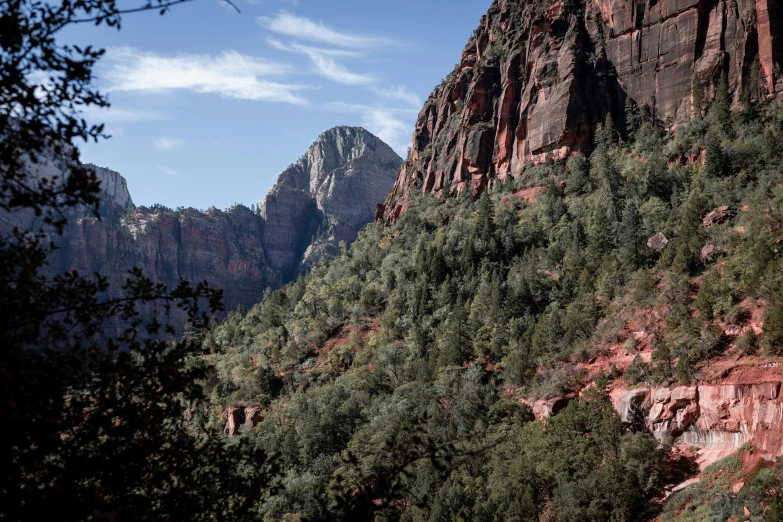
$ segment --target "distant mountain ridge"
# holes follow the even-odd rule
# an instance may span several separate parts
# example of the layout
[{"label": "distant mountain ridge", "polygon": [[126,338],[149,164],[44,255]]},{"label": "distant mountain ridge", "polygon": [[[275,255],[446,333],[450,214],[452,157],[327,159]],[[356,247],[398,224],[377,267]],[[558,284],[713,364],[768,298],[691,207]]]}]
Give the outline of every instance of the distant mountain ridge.
[{"label": "distant mountain ridge", "polygon": [[[226,211],[214,209],[200,211],[192,208],[173,210],[162,207],[148,208],[134,205],[125,179],[116,171],[91,165],[101,182],[100,220],[84,214],[72,216],[62,238],[52,237],[60,248],[49,257],[49,271],[54,274],[75,270],[83,274],[98,272],[108,277],[113,289],[121,288],[129,269],[139,266],[152,281],[175,285],[183,278],[195,283],[205,280],[224,291],[227,310],[256,303],[268,287],[276,288],[290,281],[314,261],[326,259],[338,251],[340,240],[351,243],[362,226],[373,219],[376,204],[384,199],[392,185],[402,160],[380,139],[361,128],[337,127],[322,134],[300,160],[284,172],[256,212],[240,204]],[[13,228],[32,229],[41,224],[31,212],[0,215],[0,232],[7,233]],[[55,161],[43,161],[35,168],[38,176],[62,176],[61,166]]]}]

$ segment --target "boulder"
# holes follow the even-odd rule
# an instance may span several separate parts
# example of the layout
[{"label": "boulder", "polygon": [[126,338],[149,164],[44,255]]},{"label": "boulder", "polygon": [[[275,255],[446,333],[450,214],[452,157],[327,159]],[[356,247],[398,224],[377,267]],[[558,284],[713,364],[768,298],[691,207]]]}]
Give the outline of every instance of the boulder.
[{"label": "boulder", "polygon": [[706,264],[712,262],[717,249],[715,245],[710,243],[704,246],[701,251],[701,261]]},{"label": "boulder", "polygon": [[717,224],[720,224],[734,217],[737,214],[727,206],[721,206],[711,211],[703,218],[702,223],[705,229]]},{"label": "boulder", "polygon": [[648,239],[647,243],[647,247],[657,252],[663,251],[667,246],[669,242],[668,238],[662,233],[658,233]]}]

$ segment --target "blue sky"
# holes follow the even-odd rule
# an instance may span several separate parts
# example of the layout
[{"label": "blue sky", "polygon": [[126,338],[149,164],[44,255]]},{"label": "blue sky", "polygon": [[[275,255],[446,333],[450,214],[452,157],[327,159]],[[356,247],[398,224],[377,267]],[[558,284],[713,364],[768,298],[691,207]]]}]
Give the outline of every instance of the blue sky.
[{"label": "blue sky", "polygon": [[112,139],[81,147],[83,160],[116,170],[126,177],[135,204],[226,208],[234,203],[257,204],[287,166],[296,161],[322,131],[337,125],[361,125],[382,138],[403,156],[409,144],[415,118],[428,94],[457,64],[465,43],[490,4],[490,0],[234,0],[241,14],[218,0],[199,0],[176,7],[164,17],[150,12],[126,17],[121,31],[80,25],[63,36],[68,42],[97,44],[109,50],[97,68],[97,84],[110,95],[111,110],[87,112],[88,121],[105,122]]}]

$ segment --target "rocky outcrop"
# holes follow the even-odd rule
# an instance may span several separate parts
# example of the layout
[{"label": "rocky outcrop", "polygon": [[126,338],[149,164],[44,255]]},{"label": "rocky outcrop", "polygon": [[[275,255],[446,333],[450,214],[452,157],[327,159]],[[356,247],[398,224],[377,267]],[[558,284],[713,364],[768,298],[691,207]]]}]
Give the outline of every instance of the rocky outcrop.
[{"label": "rocky outcrop", "polygon": [[126,209],[134,204],[129,192],[125,178],[118,173],[109,169],[93,165],[88,165],[96,174],[97,178],[100,182],[101,195],[104,200],[109,200],[113,205],[117,205],[123,209]]},{"label": "rocky outcrop", "polygon": [[661,252],[668,246],[669,242],[668,238],[662,233],[658,233],[648,239],[647,243],[647,247],[657,252]]},{"label": "rocky outcrop", "polygon": [[734,217],[736,213],[727,206],[721,206],[711,211],[703,218],[702,223],[705,229],[717,224],[720,224]]},{"label": "rocky outcrop", "polygon": [[747,442],[753,442],[755,450],[769,460],[783,456],[783,400],[780,396],[782,374],[780,366],[772,365],[766,368],[739,368],[726,378],[714,383],[706,383],[688,387],[620,389],[611,392],[611,397],[617,411],[626,422],[640,418],[660,440],[672,441],[725,455],[733,452]]},{"label": "rocky outcrop", "polygon": [[363,128],[337,127],[322,134],[300,160],[281,174],[276,185],[261,202],[259,211],[266,224],[264,242],[271,268],[289,279],[301,270],[302,264],[306,265],[316,260],[338,254],[340,240],[350,244],[364,225],[374,219],[377,204],[384,200],[393,184],[402,160],[389,146]]},{"label": "rocky outcrop", "polygon": [[[362,226],[373,220],[376,206],[390,189],[402,160],[383,142],[363,129],[339,127],[322,134],[300,161],[285,171],[257,212],[240,205],[226,211],[135,207],[125,179],[117,172],[91,165],[101,183],[100,220],[84,209],[77,209],[69,215],[69,222],[62,236],[50,235],[59,248],[49,257],[48,272],[52,275],[75,270],[82,274],[99,273],[106,276],[115,294],[121,289],[131,268],[139,267],[153,282],[176,286],[183,278],[195,284],[206,280],[214,287],[223,289],[226,309],[231,310],[240,305],[250,306],[259,301],[266,288],[277,288],[295,278],[305,266],[339,253],[339,241],[352,242]],[[42,224],[31,211],[0,214],[0,234],[8,235],[14,227],[24,230],[39,229]],[[43,159],[34,168],[35,176],[62,179],[63,166],[55,161]],[[174,317],[174,323],[182,323],[185,317]]]},{"label": "rocky outcrop", "polygon": [[625,128],[625,106],[627,97],[659,121],[679,125],[693,116],[701,99],[706,104],[712,97],[721,72],[725,71],[736,102],[782,91],[778,64],[783,58],[783,15],[780,0],[593,0],[545,3],[516,0],[495,0],[467,45],[456,68],[430,96],[417,119],[410,156],[401,169],[392,191],[377,216],[391,222],[404,211],[413,191],[429,192],[444,198],[469,190],[476,194],[497,179],[519,175],[525,163],[591,150],[595,127],[610,113],[622,133]]},{"label": "rocky outcrop", "polygon": [[224,413],[226,420],[226,424],[224,428],[224,433],[230,436],[234,436],[238,433],[241,426],[255,427],[262,421],[261,408],[257,407],[228,407]]},{"label": "rocky outcrop", "polygon": [[[609,395],[614,407],[624,422],[649,429],[659,441],[697,449],[701,468],[735,452],[748,442],[753,444],[754,452],[767,460],[775,460],[783,455],[783,399],[780,394],[783,381],[783,364],[769,363],[761,366],[740,366],[726,372],[724,377],[715,381],[686,386],[657,387],[645,386],[629,389],[621,384],[610,390]],[[536,419],[545,419],[559,413],[577,395],[570,395],[531,402],[525,401]]]}]

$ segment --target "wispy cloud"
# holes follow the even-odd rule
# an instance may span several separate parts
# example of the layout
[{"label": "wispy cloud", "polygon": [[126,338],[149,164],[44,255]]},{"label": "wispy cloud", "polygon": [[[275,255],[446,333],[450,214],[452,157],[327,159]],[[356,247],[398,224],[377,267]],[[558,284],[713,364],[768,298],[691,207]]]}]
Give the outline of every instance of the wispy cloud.
[{"label": "wispy cloud", "polygon": [[363,49],[369,47],[375,47],[392,43],[392,40],[385,38],[354,34],[338,31],[329,27],[322,22],[294,15],[285,11],[281,11],[274,17],[259,17],[258,22],[262,27],[279,34],[300,39],[334,45],[342,47]]},{"label": "wispy cloud", "polygon": [[369,85],[374,83],[378,80],[371,75],[358,73],[352,71],[342,64],[337,61],[334,57],[355,57],[360,56],[355,53],[349,51],[319,48],[303,45],[297,43],[285,44],[275,39],[269,38],[268,43],[276,49],[306,55],[311,61],[316,73],[335,82],[351,86],[362,85]]},{"label": "wispy cloud", "polygon": [[408,109],[401,109],[383,106],[374,106],[359,104],[353,104],[341,102],[335,102],[324,105],[324,109],[336,112],[353,113],[361,114],[362,122],[361,124],[388,144],[400,155],[404,157],[410,138],[411,124],[416,114],[416,110]]},{"label": "wispy cloud", "polygon": [[149,111],[121,108],[117,107],[101,108],[94,106],[86,106],[81,110],[81,114],[89,123],[97,123],[101,122],[109,124],[117,124],[134,123],[142,121],[161,120],[167,117],[163,114]]},{"label": "wispy cloud", "polygon": [[403,101],[416,108],[420,108],[422,105],[422,101],[420,97],[403,86],[395,86],[397,87],[380,88],[376,90],[376,94],[381,97],[393,100]]},{"label": "wispy cloud", "polygon": [[86,120],[89,124],[105,124],[104,133],[114,137],[122,136],[125,131],[125,125],[146,121],[150,121],[167,119],[167,115],[161,113],[135,109],[114,107],[104,108],[100,108],[96,106],[85,106],[80,111],[80,116]]},{"label": "wispy cloud", "polygon": [[170,150],[178,147],[184,145],[184,140],[174,137],[164,136],[153,141],[155,147],[161,150]]},{"label": "wispy cloud", "polygon": [[293,71],[289,66],[230,51],[214,56],[207,55],[181,54],[168,57],[127,47],[110,49],[107,55],[107,65],[101,77],[109,83],[109,90],[155,93],[177,90],[187,90],[198,93],[217,94],[223,97],[246,100],[255,100],[303,105],[308,102],[297,93],[307,86],[270,81],[266,78],[283,76]]},{"label": "wispy cloud", "polygon": [[179,173],[175,170],[169,167],[168,167],[160,165],[157,166],[158,170],[167,175],[174,177],[180,177]]}]

